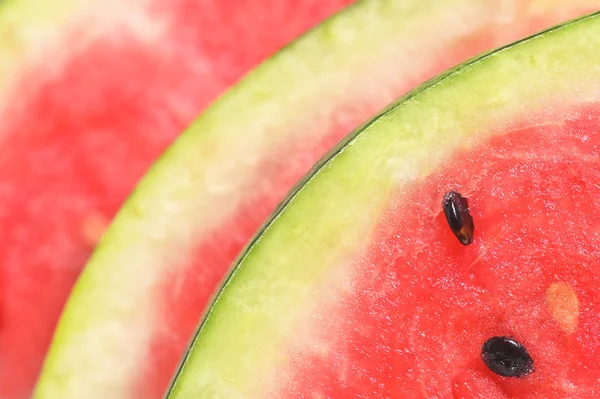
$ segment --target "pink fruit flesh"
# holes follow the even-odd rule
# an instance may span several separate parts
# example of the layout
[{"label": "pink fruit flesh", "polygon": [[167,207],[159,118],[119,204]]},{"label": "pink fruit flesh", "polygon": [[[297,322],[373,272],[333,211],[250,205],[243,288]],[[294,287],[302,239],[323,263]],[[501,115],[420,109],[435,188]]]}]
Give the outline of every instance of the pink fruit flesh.
[{"label": "pink fruit flesh", "polygon": [[[26,398],[31,392],[61,309],[74,281],[106,226],[142,174],[184,127],[211,101],[252,67],[310,27],[350,2],[346,0],[259,1],[157,0],[152,8],[156,16],[169,21],[172,29],[159,43],[144,43],[131,36],[101,38],[82,51],[72,53],[58,76],[51,75],[45,61],[24,71],[7,108],[2,111],[0,173],[0,223],[4,232],[0,250],[0,360],[0,396],[4,398]],[[169,352],[169,365],[151,390],[155,396],[163,389],[172,370],[172,352]],[[208,282],[211,290],[215,284],[214,278]],[[85,29],[86,21],[81,21],[80,29]]]},{"label": "pink fruit flesh", "polygon": [[[579,110],[561,124],[518,128],[467,151],[457,153],[434,173],[392,201],[380,219],[367,254],[352,273],[355,286],[331,316],[320,310],[318,319],[306,321],[315,334],[325,334],[325,349],[316,353],[301,347],[290,352],[291,368],[279,373],[285,386],[274,398],[326,397],[331,398],[363,397],[532,399],[537,398],[596,398],[600,393],[600,301],[598,263],[600,248],[598,199],[600,195],[599,132],[600,104]],[[513,336],[527,348],[535,363],[535,372],[525,378],[503,378],[488,370],[480,359],[481,345],[494,335]],[[448,190],[457,190],[467,197],[475,225],[475,240],[470,246],[462,246],[450,230],[441,209],[441,200]]]}]

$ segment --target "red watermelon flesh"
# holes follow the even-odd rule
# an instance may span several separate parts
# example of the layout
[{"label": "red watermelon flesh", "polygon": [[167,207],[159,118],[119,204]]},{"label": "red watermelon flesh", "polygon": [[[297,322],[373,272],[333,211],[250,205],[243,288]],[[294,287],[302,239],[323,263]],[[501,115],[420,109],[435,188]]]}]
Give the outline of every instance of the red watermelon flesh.
[{"label": "red watermelon flesh", "polygon": [[[600,164],[599,133],[600,103],[573,110],[564,121],[511,129],[474,148],[454,154],[440,169],[396,199],[391,200],[372,236],[372,245],[352,273],[352,294],[341,298],[332,313],[322,310],[305,326],[313,335],[308,345],[299,345],[289,353],[290,368],[277,374],[285,388],[271,396],[275,398],[342,398],[357,397],[380,398],[591,399],[600,396],[600,310],[598,260],[600,256],[600,214],[598,210]],[[535,372],[524,378],[505,378],[492,373],[480,359],[482,343],[494,336],[510,336],[524,345],[534,360]],[[475,241],[465,248],[453,235],[441,210],[442,197],[452,189],[467,196],[475,227]]]},{"label": "red watermelon flesh", "polygon": [[[260,154],[255,164],[239,166],[247,181],[236,194],[235,206],[230,210],[221,202],[215,201],[214,213],[222,219],[215,227],[198,235],[195,231],[182,229],[185,244],[175,245],[180,251],[171,263],[164,263],[164,271],[148,285],[143,301],[151,300],[153,304],[151,324],[145,329],[151,341],[147,348],[144,340],[132,340],[130,345],[143,347],[134,356],[144,355],[135,361],[144,364],[144,370],[136,373],[137,383],[132,395],[142,397],[161,394],[211,294],[232,261],[255,230],[260,225],[297,179],[334,143],[351,129],[389,101],[415,84],[481,50],[513,40],[566,18],[580,14],[589,9],[587,5],[580,8],[568,6],[541,13],[533,3],[524,2],[517,5],[523,12],[512,10],[510,14],[515,20],[499,22],[491,15],[496,3],[485,3],[488,13],[483,13],[481,18],[489,18],[489,23],[479,21],[475,27],[443,41],[441,46],[428,50],[437,54],[430,59],[420,59],[406,76],[384,77],[376,84],[385,89],[379,94],[367,96],[348,96],[329,113],[319,114],[319,119],[310,119],[310,140],[286,141],[283,132],[277,143]],[[55,346],[61,365],[55,369],[51,365],[45,381],[62,378],[73,381],[80,377],[75,369],[65,365],[64,359],[69,359],[73,351],[82,353],[94,328],[86,324],[83,340],[69,339],[69,348],[62,353],[65,340]],[[103,273],[95,269],[81,286],[81,290],[91,289],[100,292],[98,275]],[[392,67],[374,64],[355,74],[361,79]],[[101,336],[107,342],[119,341],[118,345],[127,341],[122,330],[118,330],[119,337]],[[127,296],[131,291],[115,293],[110,284],[102,291],[113,296]],[[115,372],[106,378],[110,381],[129,379]],[[98,370],[86,371],[89,376],[104,374]],[[202,149],[198,155],[211,156],[211,151]],[[70,304],[76,308],[78,292]],[[169,210],[178,206],[175,198]],[[104,381],[99,381],[97,387],[105,387]],[[40,397],[52,391],[53,387],[42,393]],[[124,269],[129,266],[126,262],[119,266]]]},{"label": "red watermelon flesh", "polygon": [[[25,398],[30,393],[60,312],[72,285],[107,224],[141,175],[173,139],[204,107],[250,68],[319,21],[351,1],[347,0],[313,1],[252,1],[159,0],[132,4],[127,10],[111,11],[110,6],[92,2],[83,6],[92,16],[65,9],[64,13],[74,14],[68,23],[52,28],[63,36],[56,42],[40,40],[41,55],[27,61],[2,103],[0,133],[0,224],[4,233],[0,249],[0,279],[2,286],[0,301],[0,398]],[[110,27],[89,39],[96,25]],[[20,6],[17,1],[3,5],[7,11]]]}]

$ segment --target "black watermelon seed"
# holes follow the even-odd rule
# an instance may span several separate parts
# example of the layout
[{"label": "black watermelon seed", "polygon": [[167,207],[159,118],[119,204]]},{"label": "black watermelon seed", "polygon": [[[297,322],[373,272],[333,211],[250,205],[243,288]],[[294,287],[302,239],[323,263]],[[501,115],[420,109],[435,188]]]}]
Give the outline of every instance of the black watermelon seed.
[{"label": "black watermelon seed", "polygon": [[452,231],[457,238],[463,245],[467,245],[471,244],[473,240],[474,228],[473,220],[468,207],[468,200],[459,193],[455,191],[449,191],[444,197],[442,204],[444,213],[449,226]]},{"label": "black watermelon seed", "polygon": [[508,377],[523,377],[534,371],[534,367],[533,360],[523,345],[511,338],[502,336],[497,336],[489,339],[483,344],[481,352],[481,357],[485,365],[493,372],[501,376]]}]

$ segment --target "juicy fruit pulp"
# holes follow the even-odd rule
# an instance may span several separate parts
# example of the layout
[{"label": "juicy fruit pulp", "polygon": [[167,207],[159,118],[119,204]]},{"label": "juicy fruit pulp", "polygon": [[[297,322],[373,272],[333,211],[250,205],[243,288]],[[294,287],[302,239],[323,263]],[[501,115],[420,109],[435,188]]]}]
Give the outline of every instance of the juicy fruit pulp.
[{"label": "juicy fruit pulp", "polygon": [[[171,359],[155,368],[166,376],[196,324],[216,284],[244,244],[290,188],[321,155],[352,128],[416,83],[480,50],[506,42],[573,15],[577,15],[595,3],[548,3],[533,1],[506,2],[499,13],[497,1],[445,0],[426,2],[389,0],[356,4],[261,66],[208,110],[151,170],[109,231],[77,285],[63,315],[37,391],[39,397],[72,397],[104,395],[104,389],[129,386],[132,375],[139,375],[136,365],[147,363],[147,354]],[[141,378],[142,384],[148,384],[153,378]]]},{"label": "juicy fruit pulp", "polygon": [[[596,260],[600,254],[599,216],[596,199],[600,193],[598,160],[600,84],[597,55],[600,50],[600,14],[564,25],[470,62],[411,93],[353,135],[304,182],[246,251],[213,305],[191,347],[168,397],[180,399],[206,397],[403,397],[412,392],[414,397],[497,398],[594,398],[600,393],[600,343],[597,338],[600,309]],[[492,336],[511,336],[525,346],[535,361],[535,371],[523,379],[501,378],[486,367],[481,360],[481,345]],[[476,228],[473,244],[463,247],[450,230],[440,204],[448,189],[466,194]]]},{"label": "juicy fruit pulp", "polygon": [[[0,160],[0,224],[4,233],[0,247],[1,282],[0,349],[0,398],[23,398],[30,394],[61,309],[74,281],[109,221],[141,175],[184,127],[211,101],[255,64],[349,1],[223,1],[199,0],[75,2],[67,0],[43,1],[17,0],[0,4],[0,98],[2,150]],[[162,394],[185,342],[184,336],[170,351],[157,353],[145,372],[142,395],[146,398]],[[23,64],[12,66],[12,58],[23,57]],[[168,372],[163,372],[152,362],[163,363]]]}]

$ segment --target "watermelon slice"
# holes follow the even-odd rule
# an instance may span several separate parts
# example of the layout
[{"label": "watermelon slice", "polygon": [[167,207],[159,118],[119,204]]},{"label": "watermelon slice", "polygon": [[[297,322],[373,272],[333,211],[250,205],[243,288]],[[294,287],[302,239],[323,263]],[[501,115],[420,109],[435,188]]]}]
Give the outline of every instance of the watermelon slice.
[{"label": "watermelon slice", "polygon": [[252,1],[170,0],[91,1],[69,0],[13,0],[0,3],[0,135],[2,139],[0,177],[0,223],[3,233],[0,248],[1,281],[0,322],[0,397],[20,399],[30,395],[61,309],[74,281],[107,224],[141,175],[172,140],[205,106],[251,67],[317,22],[351,1],[347,0],[256,0]]},{"label": "watermelon slice", "polygon": [[145,397],[162,392],[216,285],[243,245],[295,182],[334,143],[358,123],[417,82],[482,49],[505,42],[591,8],[590,4],[522,2],[497,12],[497,1],[439,1],[430,2],[365,1],[351,8],[260,67],[242,83],[209,109],[160,161],[139,186],[77,284],[60,323],[37,390],[37,398],[106,397]]},{"label": "watermelon slice", "polygon": [[[192,345],[168,398],[471,398],[506,399],[597,398],[600,393],[600,274],[597,266],[600,253],[600,214],[598,210],[600,167],[600,64],[600,12],[470,61],[409,93],[345,140],[295,191],[245,252],[212,307]],[[458,240],[461,231],[473,240]]]}]

